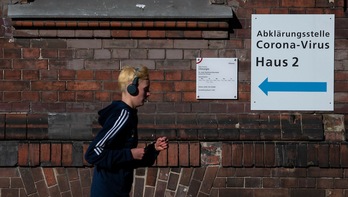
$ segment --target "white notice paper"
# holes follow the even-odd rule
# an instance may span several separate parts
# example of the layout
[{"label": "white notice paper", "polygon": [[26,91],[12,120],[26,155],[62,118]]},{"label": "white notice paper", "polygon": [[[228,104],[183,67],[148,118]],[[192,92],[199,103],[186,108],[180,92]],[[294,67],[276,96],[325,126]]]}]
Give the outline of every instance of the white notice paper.
[{"label": "white notice paper", "polygon": [[238,63],[237,58],[196,58],[196,99],[237,99],[237,85]]}]

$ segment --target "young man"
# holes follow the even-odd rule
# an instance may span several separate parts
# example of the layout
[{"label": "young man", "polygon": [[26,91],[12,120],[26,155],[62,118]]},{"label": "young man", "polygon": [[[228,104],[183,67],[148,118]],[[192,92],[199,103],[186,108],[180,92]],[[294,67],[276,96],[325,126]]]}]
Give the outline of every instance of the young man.
[{"label": "young man", "polygon": [[119,87],[122,93],[122,99],[119,101],[114,101],[108,106],[98,112],[99,116],[98,121],[102,128],[90,145],[87,150],[85,156],[86,161],[95,166],[93,176],[91,191],[91,197],[128,197],[131,190],[133,179],[133,172],[136,167],[144,167],[153,165],[160,151],[167,149],[168,143],[166,137],[159,137],[156,141],[144,148],[137,148],[138,140],[137,130],[138,118],[136,108],[142,106],[150,94],[149,88],[150,84],[149,76],[147,67],[136,68],[126,67],[120,72],[118,80]]}]

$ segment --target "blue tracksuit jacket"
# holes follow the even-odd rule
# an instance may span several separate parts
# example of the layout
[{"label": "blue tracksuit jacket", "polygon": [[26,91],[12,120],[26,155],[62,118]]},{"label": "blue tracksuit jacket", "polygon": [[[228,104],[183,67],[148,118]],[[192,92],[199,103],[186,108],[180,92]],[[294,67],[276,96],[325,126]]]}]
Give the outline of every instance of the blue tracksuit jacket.
[{"label": "blue tracksuit jacket", "polygon": [[91,197],[128,197],[131,190],[133,179],[133,170],[138,167],[152,166],[159,153],[154,148],[153,143],[146,147],[146,152],[142,160],[134,160],[131,153],[131,149],[137,147],[138,142],[137,125],[138,121],[137,110],[129,107],[128,105],[121,101],[113,101],[110,105],[98,112],[99,116],[98,121],[102,128],[95,138],[90,144],[85,154],[86,161],[95,166],[93,176],[91,191]]}]

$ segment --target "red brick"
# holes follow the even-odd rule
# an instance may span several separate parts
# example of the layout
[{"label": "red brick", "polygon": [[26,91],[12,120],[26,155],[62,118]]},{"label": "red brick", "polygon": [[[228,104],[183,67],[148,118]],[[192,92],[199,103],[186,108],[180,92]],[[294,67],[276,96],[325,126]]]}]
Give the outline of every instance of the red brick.
[{"label": "red brick", "polygon": [[49,192],[50,196],[57,196],[57,197],[62,195],[60,194],[62,193],[60,193],[58,185],[56,185],[52,187],[49,187]]},{"label": "red brick", "polygon": [[58,143],[52,143],[51,146],[51,162],[52,166],[61,166],[62,162],[62,144]]},{"label": "red brick", "polygon": [[24,70],[22,71],[23,75],[23,80],[29,80],[27,81],[33,80],[31,81],[38,80],[40,76],[39,77],[39,73],[38,70]]},{"label": "red brick", "polygon": [[314,0],[309,0],[305,1],[301,0],[282,0],[281,3],[281,7],[315,7],[315,5],[316,1]]},{"label": "red brick", "polygon": [[204,40],[189,40],[191,41],[185,40],[174,40],[174,46],[175,48],[192,49],[208,49],[208,41]]},{"label": "red brick", "polygon": [[190,142],[189,144],[190,166],[199,166],[200,164],[200,154],[201,156],[200,149],[200,143],[198,142]]},{"label": "red brick", "polygon": [[5,188],[1,190],[0,194],[1,196],[12,197],[18,197],[19,195],[19,190],[17,189],[13,189]]},{"label": "red brick", "polygon": [[105,80],[110,80],[114,79],[112,77],[112,73],[111,71],[97,70],[93,72],[95,72],[95,80],[102,80],[107,81]]},{"label": "red brick", "polygon": [[31,81],[32,89],[33,91],[37,91],[35,90],[41,91],[64,90],[65,90],[65,82],[61,81],[33,81],[32,83]]},{"label": "red brick", "polygon": [[182,100],[181,97],[181,93],[179,92],[171,92],[173,93],[168,93],[164,94],[164,96],[163,101],[170,102],[180,102]]},{"label": "red brick", "polygon": [[40,163],[40,144],[38,143],[30,143],[29,146],[29,165],[32,166],[38,166]]},{"label": "red brick", "polygon": [[222,146],[222,166],[232,166],[232,145],[229,143],[223,143]]},{"label": "red brick", "polygon": [[255,14],[271,14],[271,8],[256,8],[255,10]]},{"label": "red brick", "polygon": [[189,186],[190,181],[194,170],[194,168],[183,168],[181,174],[182,175],[180,179],[180,182],[178,182],[182,185]]},{"label": "red brick", "polygon": [[20,171],[21,176],[24,186],[25,189],[28,194],[31,194],[36,192],[36,188],[35,186],[33,174],[30,168],[19,168],[19,173]]},{"label": "red brick", "polygon": [[319,166],[322,167],[329,167],[329,145],[327,144],[320,144],[318,150],[318,158]]},{"label": "red brick", "polygon": [[27,143],[20,143],[18,146],[18,165],[21,166],[28,166],[29,162],[29,147]]},{"label": "red brick", "polygon": [[44,180],[40,180],[42,181],[39,181],[35,183],[36,185],[37,191],[39,196],[49,196],[49,194],[48,189]]},{"label": "red brick", "polygon": [[13,62],[13,68],[16,69],[31,69],[33,70],[38,69],[36,70],[44,69],[48,70],[48,61],[46,60],[40,60],[32,59],[34,60],[20,59],[15,59]]},{"label": "red brick", "polygon": [[178,166],[179,162],[179,148],[178,143],[174,142],[170,142],[169,144],[168,153],[169,157],[168,158],[168,165],[171,166]]},{"label": "red brick", "polygon": [[317,184],[317,180],[314,178],[299,178],[299,186],[302,188],[315,188]]},{"label": "red brick", "polygon": [[203,31],[202,33],[202,37],[205,39],[227,39],[229,36],[229,32],[227,31]]},{"label": "red brick", "polygon": [[254,197],[271,197],[269,196],[276,197],[289,196],[290,194],[289,195],[289,191],[288,189],[284,189],[278,188],[280,189],[276,188],[278,189],[257,189],[253,190],[255,191],[254,193]]},{"label": "red brick", "polygon": [[39,58],[40,56],[40,49],[36,48],[24,48],[22,49],[23,57],[24,58]]},{"label": "red brick", "polygon": [[334,183],[334,179],[332,178],[320,178],[318,179],[317,180],[317,188],[322,189],[334,188],[333,187]]},{"label": "red brick", "polygon": [[93,171],[93,168],[78,168],[80,177],[81,185],[83,188],[88,187],[90,187],[92,178],[91,175],[91,171]]},{"label": "red brick", "polygon": [[179,176],[178,174],[174,173],[170,173],[169,176],[168,184],[167,185],[167,189],[174,190],[176,190],[178,184]]},{"label": "red brick", "polygon": [[145,38],[149,35],[147,35],[147,30],[131,30],[130,32],[130,36],[136,38]]},{"label": "red brick", "polygon": [[311,189],[305,189],[307,190],[299,189],[294,189],[290,191],[290,195],[288,196],[324,196],[326,195],[326,191],[325,190]]},{"label": "red brick", "polygon": [[233,143],[232,146],[232,166],[240,167],[242,166],[243,152],[243,144],[239,143]]},{"label": "red brick", "polygon": [[70,189],[69,182],[67,178],[66,174],[61,174],[56,176],[59,188],[60,191],[62,192],[66,192]]},{"label": "red brick", "polygon": [[154,187],[156,183],[157,177],[157,170],[158,172],[157,168],[148,168],[147,171],[146,181],[145,185],[148,186],[152,186]]},{"label": "red brick", "polygon": [[[21,178],[19,177],[11,177],[10,180],[11,188],[24,188],[24,186]],[[7,179],[9,179],[8,177]]]},{"label": "red brick", "polygon": [[244,183],[246,188],[261,188],[262,182],[261,184],[262,179],[258,177],[246,177],[245,179],[245,183]]},{"label": "red brick", "polygon": [[8,49],[4,48],[3,50],[4,56],[4,58],[13,59],[17,59],[21,58],[21,53],[20,49]]},{"label": "red brick", "polygon": [[151,81],[157,81],[164,80],[165,74],[163,70],[156,70],[152,71],[149,73]]},{"label": "red brick", "polygon": [[179,145],[179,165],[182,166],[189,166],[189,145],[188,143],[180,142]]},{"label": "red brick", "polygon": [[20,80],[21,78],[21,71],[19,70],[4,70],[4,79],[7,80]]},{"label": "red brick", "polygon": [[42,92],[41,95],[41,101],[44,102],[54,103],[58,101],[58,92],[54,91],[44,91],[46,92]]},{"label": "red brick", "polygon": [[264,158],[265,160],[264,155],[265,153],[264,152],[265,150],[264,149],[265,145],[262,143],[256,143],[255,146],[255,166],[257,166],[261,167],[265,166],[264,163]]},{"label": "red brick", "polygon": [[264,151],[265,155],[264,156],[264,160],[265,166],[274,166],[276,161],[275,154],[275,144],[273,143],[266,143],[265,146]]},{"label": "red brick", "polygon": [[[12,67],[12,61],[11,61],[7,59],[0,59],[0,68],[3,69],[11,69]],[[1,53],[1,49],[0,51]],[[1,54],[0,56],[1,58]]]},{"label": "red brick", "polygon": [[67,46],[57,47],[55,48],[74,48],[85,49],[90,49],[101,48],[102,42],[102,40],[98,39],[72,39],[74,40],[69,40],[66,42],[59,43],[62,45],[66,45]]},{"label": "red brick", "polygon": [[298,185],[298,180],[295,178],[281,178],[280,181],[280,187],[285,188],[296,188],[300,185]]},{"label": "red brick", "polygon": [[[8,111],[13,112],[19,113],[18,112],[26,113],[31,110],[30,107],[31,104],[27,102],[12,102],[11,105],[11,110]],[[23,131],[22,134],[24,134]]]},{"label": "red brick", "polygon": [[73,58],[74,56],[74,50],[68,49],[59,49],[58,52],[58,57],[61,58]]},{"label": "red brick", "polygon": [[346,144],[341,144],[340,147],[340,153],[341,163],[341,167],[347,167],[348,165],[348,157],[345,156],[348,155],[348,145]]},{"label": "red brick", "polygon": [[70,80],[67,84],[67,90],[72,90],[74,91],[79,90],[83,91],[81,90],[100,90],[101,86],[99,82],[95,82],[83,81],[85,82],[79,81],[71,81],[70,83]]},{"label": "red brick", "polygon": [[345,190],[343,189],[330,189],[329,192],[330,190],[330,195],[335,196],[344,196],[348,194],[345,194]]},{"label": "red brick", "polygon": [[95,95],[95,100],[100,102],[104,102],[111,101],[111,96],[109,92],[96,92]]},{"label": "red brick", "polygon": [[14,177],[18,177],[16,178],[20,177],[18,173],[18,169],[16,168],[8,167],[10,168],[0,168],[0,177],[9,178]]},{"label": "red brick", "polygon": [[330,167],[338,167],[342,166],[340,164],[341,159],[340,156],[340,145],[336,144],[330,144],[329,149],[329,159]]},{"label": "red brick", "polygon": [[53,168],[42,168],[45,178],[46,182],[48,187],[50,187],[57,184],[54,171],[53,172]]},{"label": "red brick", "polygon": [[181,81],[178,81],[174,82],[174,91],[179,92],[195,91],[196,87],[196,86],[195,82],[189,82]]},{"label": "red brick", "polygon": [[306,176],[315,178],[318,177],[325,177],[338,178],[342,178],[343,176],[343,170],[341,169],[337,169],[333,168],[331,169],[327,168],[311,167],[312,168],[308,168],[308,175]]},{"label": "red brick", "polygon": [[94,92],[90,91],[82,91],[84,92],[79,91],[77,92],[76,93],[76,101],[79,102],[93,102],[95,97]]},{"label": "red brick", "polygon": [[22,81],[0,81],[0,86],[2,89],[2,91],[25,91],[29,90],[29,80],[28,82]]},{"label": "red brick", "polygon": [[278,177],[272,178],[274,177],[264,177],[263,180],[263,187],[266,188],[279,188],[279,182],[280,182]]},{"label": "red brick", "polygon": [[95,30],[93,31],[94,37],[109,38],[111,35],[111,31],[109,30]]},{"label": "red brick", "polygon": [[57,30],[51,30],[47,29],[49,30],[44,29],[43,30],[39,30],[39,35],[43,37],[57,37]]},{"label": "red brick", "polygon": [[341,91],[346,92],[348,91],[348,82],[346,81],[342,82],[344,81],[340,82],[342,81],[336,81],[335,84],[335,92]]},{"label": "red brick", "polygon": [[108,90],[115,91],[117,88],[118,87],[117,82],[104,82],[103,85],[104,83],[103,88],[103,90]]},{"label": "red brick", "polygon": [[157,161],[156,166],[167,166],[168,164],[168,148],[167,150],[161,151],[158,157],[157,156]]},{"label": "red brick", "polygon": [[62,165],[65,166],[71,166],[73,162],[72,162],[73,160],[72,155],[73,157],[72,148],[73,150],[72,144],[68,143],[70,144],[65,143],[63,144],[62,145]]},{"label": "red brick", "polygon": [[6,102],[12,103],[13,102],[20,102],[22,100],[21,97],[21,93],[19,92],[4,92],[3,94],[4,98],[3,101]]},{"label": "red brick", "polygon": [[75,30],[75,36],[78,37],[85,38],[89,38],[93,37],[93,32],[94,34],[93,30]]},{"label": "red brick", "polygon": [[254,144],[252,143],[244,143],[243,152],[243,166],[248,167],[253,166],[254,164]]},{"label": "red brick", "polygon": [[162,30],[163,31],[159,30],[149,30],[148,33],[148,37],[151,38],[165,38],[166,34],[166,31]]},{"label": "red brick", "polygon": [[253,196],[253,193],[255,193],[251,190],[242,189],[236,188],[237,189],[226,188],[228,189],[223,188],[225,189],[220,189],[219,194],[220,192],[220,197],[224,197],[237,196]]},{"label": "red brick", "polygon": [[76,79],[76,71],[72,70],[68,70],[62,69],[60,70],[59,71],[59,79],[62,80],[72,80]]},{"label": "red brick", "polygon": [[50,164],[50,157],[51,147],[49,143],[41,143],[40,146],[40,161],[43,166],[47,165],[46,166]]},{"label": "red brick", "polygon": [[207,36],[207,35],[203,33],[205,32],[195,30],[193,31],[184,31],[183,33],[183,37],[188,38],[202,38],[203,36]]},{"label": "red brick", "polygon": [[182,95],[183,93],[182,97],[182,101],[189,102],[197,102],[196,95],[196,93],[194,92],[183,92]]},{"label": "red brick", "polygon": [[66,92],[67,91],[63,92],[58,92],[59,97],[59,101],[64,102],[74,102],[76,99],[76,93],[72,91]]},{"label": "red brick", "polygon": [[56,70],[40,70],[40,74],[41,80],[54,80],[58,79],[58,71]]},{"label": "red brick", "polygon": [[157,82],[152,82],[151,85],[151,91],[154,92],[171,92],[175,91],[173,87],[173,82],[159,82],[155,81]]},{"label": "red brick", "polygon": [[72,196],[83,196],[82,194],[82,190],[80,181],[79,180],[76,180],[69,182],[71,188],[71,192]]},{"label": "red brick", "polygon": [[215,181],[216,176],[219,168],[215,166],[216,167],[212,166],[213,167],[207,167],[204,178],[201,185],[201,191],[205,193],[210,193],[211,190]]},{"label": "red brick", "polygon": [[347,188],[348,180],[346,179],[336,179],[334,182],[334,188],[339,189],[345,189]]}]

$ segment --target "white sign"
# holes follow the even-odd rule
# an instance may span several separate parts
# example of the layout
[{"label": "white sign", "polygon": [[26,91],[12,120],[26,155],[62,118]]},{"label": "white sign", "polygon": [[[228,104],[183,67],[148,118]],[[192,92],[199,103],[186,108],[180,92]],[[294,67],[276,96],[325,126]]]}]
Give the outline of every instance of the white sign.
[{"label": "white sign", "polygon": [[196,99],[237,99],[237,83],[238,63],[237,58],[196,58]]},{"label": "white sign", "polygon": [[333,95],[334,89],[334,23],[335,19],[334,15],[263,15],[256,14],[252,15],[251,68],[251,110],[311,110],[316,111],[320,110],[327,111],[334,109],[334,99]]}]

